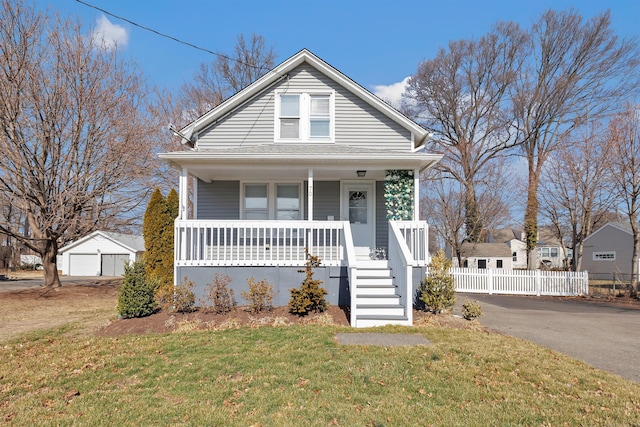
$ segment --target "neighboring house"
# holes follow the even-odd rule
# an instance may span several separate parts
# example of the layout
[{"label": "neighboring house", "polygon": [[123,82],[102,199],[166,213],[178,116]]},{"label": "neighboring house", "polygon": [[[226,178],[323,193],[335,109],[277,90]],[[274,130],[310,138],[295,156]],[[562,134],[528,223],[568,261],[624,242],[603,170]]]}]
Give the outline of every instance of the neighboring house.
[{"label": "neighboring house", "polygon": [[145,251],[143,236],[122,234],[103,231],[96,231],[60,249],[60,267],[63,275],[74,276],[120,276],[124,274],[124,265],[129,262],[133,262],[139,259]]},{"label": "neighboring house", "polygon": [[588,271],[591,278],[610,279],[615,276],[619,278],[629,280],[631,273],[633,245],[633,236],[630,225],[622,223],[607,223],[589,235],[584,241],[581,267],[583,271]]},{"label": "neighboring house", "polygon": [[[323,281],[329,304],[348,306],[353,327],[391,323],[411,324],[414,287],[429,261],[427,223],[418,219],[419,175],[442,157],[423,151],[429,136],[427,131],[307,50],[302,50],[238,93],[176,133],[191,150],[160,154],[162,158],[181,172],[179,184],[179,216],[176,221],[175,276],[177,283],[187,279],[195,284],[196,294],[201,298],[217,273],[229,275],[236,296],[248,288],[246,279],[268,280],[276,291],[275,305],[287,305],[289,290],[300,285],[304,277],[299,271],[305,263],[305,247],[323,261],[313,276]],[[385,203],[396,196],[405,201],[413,191],[416,195],[408,203],[390,210],[390,215],[412,218],[416,221],[390,221]],[[392,176],[402,176],[402,194],[398,195],[398,184],[391,188]],[[386,253],[386,260],[371,261],[369,253]],[[188,211],[189,185],[193,187],[193,209]]]},{"label": "neighboring house", "polygon": [[493,230],[488,237],[489,242],[494,243],[506,243],[511,253],[511,269],[527,269],[527,255],[524,231],[510,228]]},{"label": "neighboring house", "polygon": [[[511,251],[508,245],[504,243],[474,243],[464,242],[461,247],[460,254],[462,259],[463,267],[467,268],[492,269],[513,269]],[[457,265],[457,258],[454,258],[454,265]]]},{"label": "neighboring house", "polygon": [[[538,241],[536,247],[536,252],[539,268],[564,268],[568,263],[571,258],[572,254],[570,249],[567,250],[567,257],[565,258],[561,243],[555,236],[550,228],[544,226],[539,228],[538,235]],[[492,231],[489,235],[488,241],[498,243],[506,243],[511,251],[513,269],[526,269],[528,265],[527,262],[526,237],[523,230],[513,229],[501,229]]]}]

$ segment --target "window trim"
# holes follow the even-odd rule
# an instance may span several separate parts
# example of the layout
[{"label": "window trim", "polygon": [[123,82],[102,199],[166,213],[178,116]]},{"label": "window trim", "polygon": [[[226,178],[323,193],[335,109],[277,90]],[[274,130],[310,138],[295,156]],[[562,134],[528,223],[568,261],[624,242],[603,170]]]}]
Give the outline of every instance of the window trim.
[{"label": "window trim", "polygon": [[[335,142],[335,90],[308,90],[304,91],[282,90],[275,90],[274,121],[274,142],[288,142],[293,143],[297,142],[308,143],[312,142],[315,143],[331,143]],[[280,133],[281,118],[288,118],[281,116],[281,102],[280,100],[282,95],[300,95],[299,108],[299,133],[298,138],[281,138]],[[311,98],[314,96],[328,96],[329,100],[329,136],[311,136]]]},{"label": "window trim", "polygon": [[304,182],[287,180],[283,181],[276,180],[268,181],[247,180],[247,181],[240,181],[240,220],[246,220],[245,209],[245,187],[248,185],[267,185],[267,217],[266,221],[288,221],[286,220],[276,220],[277,210],[277,185],[298,185],[299,211],[299,218],[296,220],[303,220],[305,217]]}]

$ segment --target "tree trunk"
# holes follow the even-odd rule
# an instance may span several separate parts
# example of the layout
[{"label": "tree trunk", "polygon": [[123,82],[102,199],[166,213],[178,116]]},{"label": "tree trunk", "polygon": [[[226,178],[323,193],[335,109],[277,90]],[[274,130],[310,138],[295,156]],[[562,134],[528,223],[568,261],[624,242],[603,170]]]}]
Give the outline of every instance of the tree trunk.
[{"label": "tree trunk", "polygon": [[537,196],[537,192],[539,184],[539,179],[534,167],[533,166],[533,159],[529,159],[529,170],[527,194],[527,203],[524,218],[524,225],[526,237],[527,263],[528,269],[532,270],[537,269],[537,258],[536,249],[538,237],[538,219],[539,204]]},{"label": "tree trunk", "polygon": [[58,245],[56,240],[47,240],[45,244],[45,249],[41,255],[43,264],[44,274],[44,287],[60,287],[61,284],[58,273],[57,265]]},{"label": "tree trunk", "polygon": [[465,220],[467,239],[469,242],[478,243],[482,241],[482,230],[483,226],[479,211],[475,193],[475,190],[471,184],[467,184],[465,187]]}]

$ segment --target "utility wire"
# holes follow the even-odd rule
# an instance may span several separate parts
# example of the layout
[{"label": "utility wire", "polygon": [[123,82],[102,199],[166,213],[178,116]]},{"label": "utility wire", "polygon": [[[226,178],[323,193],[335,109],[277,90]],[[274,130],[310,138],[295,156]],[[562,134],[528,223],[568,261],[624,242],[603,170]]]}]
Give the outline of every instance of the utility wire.
[{"label": "utility wire", "polygon": [[236,59],[224,54],[216,52],[210,50],[182,40],[167,34],[162,33],[156,30],[137,23],[131,20],[115,14],[99,7],[81,0],[74,0],[77,2],[86,6],[97,10],[112,17],[126,22],[132,25],[160,36],[174,41],[179,43],[216,56],[224,58],[255,69],[271,71],[269,68],[262,66],[258,66],[244,62],[238,59]]}]

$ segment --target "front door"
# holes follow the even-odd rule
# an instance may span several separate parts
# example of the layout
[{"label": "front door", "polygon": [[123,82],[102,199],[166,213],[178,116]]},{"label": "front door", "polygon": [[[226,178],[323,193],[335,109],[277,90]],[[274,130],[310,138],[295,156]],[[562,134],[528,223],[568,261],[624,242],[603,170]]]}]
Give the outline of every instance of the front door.
[{"label": "front door", "polygon": [[349,183],[343,185],[343,193],[342,204],[343,208],[342,217],[349,221],[356,250],[356,254],[360,257],[368,257],[371,250],[375,249],[375,230],[374,199],[375,195],[374,188],[374,183]]}]

